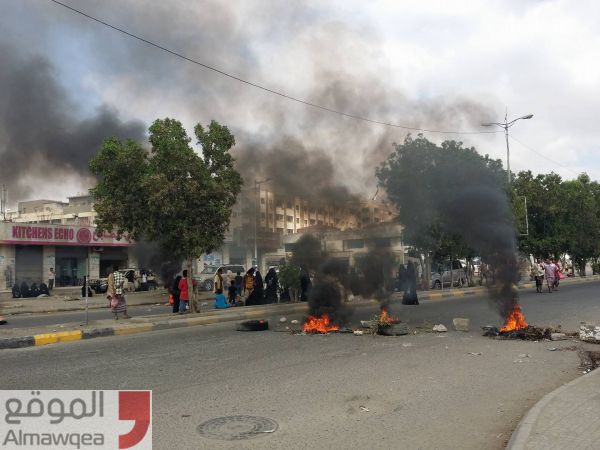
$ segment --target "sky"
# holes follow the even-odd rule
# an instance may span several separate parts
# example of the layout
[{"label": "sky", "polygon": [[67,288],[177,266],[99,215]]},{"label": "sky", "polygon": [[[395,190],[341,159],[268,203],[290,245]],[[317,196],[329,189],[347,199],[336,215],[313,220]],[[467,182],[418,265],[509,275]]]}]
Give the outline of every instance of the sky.
[{"label": "sky", "polygon": [[[595,121],[600,114],[600,2],[590,1],[350,1],[170,1],[62,0],[77,9],[189,57],[255,83],[330,108],[384,122],[443,131],[491,131],[480,123],[535,114],[531,120],[521,120],[511,130],[510,169],[547,173],[553,171],[568,179],[585,171],[594,179],[600,180],[600,128]],[[1,0],[0,73],[0,149],[0,182],[7,185],[11,202],[38,197],[60,199],[86,191],[93,184],[85,165],[104,137],[112,134],[142,140],[151,121],[168,116],[181,120],[190,132],[196,123],[208,124],[213,119],[228,126],[237,138],[234,153],[239,161],[254,161],[252,177],[267,176],[260,167],[289,172],[302,180],[302,173],[261,160],[277,161],[282,152],[293,152],[326,167],[335,183],[364,196],[376,189],[374,169],[391,151],[393,142],[402,142],[408,130],[364,122],[312,108],[248,86],[149,46],[74,13],[47,0]],[[507,163],[504,134],[449,134],[424,132],[430,140],[457,139]]]}]

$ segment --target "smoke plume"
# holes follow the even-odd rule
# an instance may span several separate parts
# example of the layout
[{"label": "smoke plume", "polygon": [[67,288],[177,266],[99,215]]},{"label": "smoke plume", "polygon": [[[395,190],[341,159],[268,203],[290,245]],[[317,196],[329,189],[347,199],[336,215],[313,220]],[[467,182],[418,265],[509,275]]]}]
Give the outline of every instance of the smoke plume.
[{"label": "smoke plume", "polygon": [[141,140],[144,135],[144,125],[138,121],[122,121],[115,109],[102,105],[91,117],[85,117],[66,89],[61,86],[57,78],[57,71],[47,59],[39,56],[21,57],[14,48],[0,44],[0,87],[3,93],[0,100],[0,182],[6,184],[12,199],[25,199],[32,188],[28,183],[57,183],[66,176],[79,178],[83,185],[89,185],[91,176],[88,170],[89,159],[98,149],[104,139],[109,136]]},{"label": "smoke plume", "polygon": [[133,253],[137,261],[139,268],[148,269],[159,275],[161,283],[167,288],[171,286],[177,274],[182,268],[183,259],[178,257],[153,243],[143,241],[136,243],[133,247]]}]

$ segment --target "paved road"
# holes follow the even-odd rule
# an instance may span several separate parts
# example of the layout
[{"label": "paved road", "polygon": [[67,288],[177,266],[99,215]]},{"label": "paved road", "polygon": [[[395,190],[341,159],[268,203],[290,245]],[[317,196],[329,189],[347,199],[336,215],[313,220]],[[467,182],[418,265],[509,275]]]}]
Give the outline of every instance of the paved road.
[{"label": "paved road", "polygon": [[[121,389],[150,388],[154,390],[154,444],[156,449],[238,449],[321,448],[502,449],[522,415],[543,395],[579,375],[577,354],[572,351],[547,351],[548,347],[569,347],[572,342],[509,342],[483,338],[478,332],[437,335],[429,333],[392,338],[348,335],[304,336],[271,331],[264,333],[235,333],[231,323],[121,337],[112,337],[52,346],[3,351],[0,375],[4,389],[58,388],[62,389],[93,388]],[[581,320],[599,320],[600,304],[597,295],[598,283],[565,287],[560,293],[523,296],[524,311],[531,324],[561,323],[573,329]],[[475,325],[500,322],[483,298],[466,298],[425,304],[418,307],[396,306],[394,312],[414,325],[425,321],[449,325],[452,316],[470,317]],[[270,418],[278,423],[278,431],[243,441],[211,440],[197,433],[196,426],[210,419],[234,415],[250,415]]]}]

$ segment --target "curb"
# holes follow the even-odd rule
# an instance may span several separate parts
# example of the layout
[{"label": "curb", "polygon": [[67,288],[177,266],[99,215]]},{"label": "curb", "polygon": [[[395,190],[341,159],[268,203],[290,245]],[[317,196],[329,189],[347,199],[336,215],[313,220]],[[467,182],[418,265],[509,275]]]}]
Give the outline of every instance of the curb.
[{"label": "curb", "polygon": [[540,415],[549,403],[558,395],[582,382],[586,381],[591,377],[596,376],[600,376],[600,369],[596,369],[587,374],[580,377],[566,384],[547,394],[530,409],[520,422],[516,429],[513,433],[507,445],[506,450],[525,450],[533,427]]},{"label": "curb", "polygon": [[[262,308],[258,310],[229,314],[225,316],[217,314],[171,320],[160,320],[150,323],[141,323],[122,325],[111,327],[96,328],[48,333],[0,339],[0,349],[12,349],[46,345],[107,336],[121,336],[170,329],[199,326],[225,322],[254,319],[263,317],[269,314],[276,314],[277,311]],[[287,314],[306,311],[307,307],[306,302],[293,305],[287,305],[285,311],[278,311]],[[366,302],[364,306],[369,306],[376,302]]]}]

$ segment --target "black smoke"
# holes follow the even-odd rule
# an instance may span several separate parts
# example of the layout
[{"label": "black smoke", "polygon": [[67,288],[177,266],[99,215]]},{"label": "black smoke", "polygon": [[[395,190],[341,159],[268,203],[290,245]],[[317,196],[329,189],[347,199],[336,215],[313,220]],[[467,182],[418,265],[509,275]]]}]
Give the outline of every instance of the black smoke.
[{"label": "black smoke", "polygon": [[79,178],[84,186],[93,183],[88,168],[89,158],[95,154],[106,137],[132,138],[141,141],[144,136],[144,125],[138,121],[121,121],[117,110],[103,105],[90,115],[86,116],[73,99],[68,89],[59,82],[57,70],[49,60],[41,56],[23,56],[13,47],[0,44],[0,89],[2,93],[0,100],[0,181],[6,185],[12,199],[19,200],[26,198],[33,182],[58,184],[61,177],[67,176]]},{"label": "black smoke", "polygon": [[159,275],[160,283],[166,288],[170,288],[176,276],[182,269],[183,258],[178,256],[154,243],[143,241],[135,243],[133,247],[133,253],[140,269],[149,269],[154,273]]}]

